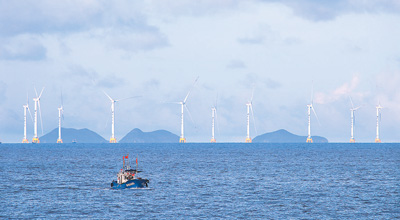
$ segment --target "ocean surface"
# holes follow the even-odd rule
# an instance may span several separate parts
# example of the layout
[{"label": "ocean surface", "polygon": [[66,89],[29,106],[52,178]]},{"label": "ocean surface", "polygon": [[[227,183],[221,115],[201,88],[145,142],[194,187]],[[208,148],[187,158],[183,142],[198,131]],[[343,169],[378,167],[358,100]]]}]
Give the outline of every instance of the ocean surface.
[{"label": "ocean surface", "polygon": [[[17,218],[60,218],[64,219],[79,218],[112,219],[218,219],[222,218],[233,219],[391,219],[400,218],[400,144],[246,144],[242,143],[208,144],[38,144],[0,144],[0,219]],[[122,166],[122,156],[129,154],[133,166],[137,154],[141,177],[150,179],[149,189],[136,189],[114,190],[110,189],[110,184]]]}]

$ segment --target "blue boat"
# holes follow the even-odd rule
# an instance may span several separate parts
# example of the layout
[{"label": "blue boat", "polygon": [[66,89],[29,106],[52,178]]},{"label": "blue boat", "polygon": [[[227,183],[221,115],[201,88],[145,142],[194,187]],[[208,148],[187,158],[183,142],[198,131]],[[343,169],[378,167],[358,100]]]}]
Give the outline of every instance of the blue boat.
[{"label": "blue boat", "polygon": [[[114,189],[136,188],[147,188],[148,186],[149,180],[147,179],[143,179],[137,176],[137,172],[138,173],[142,171],[138,171],[137,166],[138,166],[137,157],[136,160],[136,169],[131,169],[130,165],[129,164],[129,155],[125,156],[123,156],[123,168],[118,172],[117,176],[117,180],[113,180],[111,184],[111,188]],[[126,163],[125,159],[127,159]]]}]

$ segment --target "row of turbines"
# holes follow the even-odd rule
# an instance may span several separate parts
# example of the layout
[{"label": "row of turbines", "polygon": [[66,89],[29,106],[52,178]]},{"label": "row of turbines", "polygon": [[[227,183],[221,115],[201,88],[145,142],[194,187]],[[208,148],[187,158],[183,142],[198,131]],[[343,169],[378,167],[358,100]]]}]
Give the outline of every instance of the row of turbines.
[{"label": "row of turbines", "polygon": [[[40,100],[44,90],[43,87],[39,95],[38,94],[35,87],[36,98],[33,98],[34,104],[34,117],[32,118],[28,103],[29,100],[27,96],[27,103],[23,105],[24,111],[24,135],[22,143],[29,143],[27,136],[27,113],[28,111],[34,124],[34,135],[32,139],[32,143],[40,143],[38,135],[38,112],[39,112],[42,131],[43,135],[43,126],[41,114]],[[199,77],[197,77],[192,86],[182,101],[176,102],[169,102],[172,103],[181,105],[181,131],[179,143],[186,143],[186,139],[184,135],[184,108],[186,109],[192,122],[193,120],[189,110],[186,105],[189,96]],[[110,143],[117,143],[115,136],[115,103],[123,100],[140,97],[141,96],[134,96],[122,99],[114,99],[108,95],[105,91],[102,92],[108,97],[111,102],[111,132]],[[247,111],[247,133],[245,143],[251,143],[252,141],[250,134],[250,112],[252,116],[254,128],[256,132],[256,128],[253,109],[252,105],[254,92],[254,88],[250,100],[246,103]],[[308,113],[308,135],[306,141],[308,144],[313,142],[311,134],[311,111],[313,112],[319,124],[319,120],[313,106],[313,95],[311,95],[311,103],[307,105]],[[215,133],[215,129],[217,114],[217,102],[211,108],[212,123],[211,136],[211,143],[216,143]],[[62,120],[64,111],[63,107],[62,94],[61,92],[61,105],[58,109],[58,136],[57,143],[63,143],[61,135]],[[351,113],[351,134],[350,143],[355,143],[354,135],[355,119],[355,111],[361,107],[359,106],[355,108],[351,97],[349,97],[351,102],[352,108],[350,109]],[[379,103],[376,107],[377,118],[376,125],[376,134],[375,143],[381,143],[379,136],[379,123],[381,116],[381,111],[382,107]]]}]

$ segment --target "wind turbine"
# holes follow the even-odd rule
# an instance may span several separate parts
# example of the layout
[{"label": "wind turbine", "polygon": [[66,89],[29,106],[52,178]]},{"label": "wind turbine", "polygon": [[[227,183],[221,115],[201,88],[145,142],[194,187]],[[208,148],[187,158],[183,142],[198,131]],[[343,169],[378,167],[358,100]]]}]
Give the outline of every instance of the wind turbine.
[{"label": "wind turbine", "polygon": [[254,114],[252,106],[252,102],[254,93],[254,89],[253,87],[252,95],[250,101],[246,103],[247,109],[247,137],[246,135],[245,143],[252,143],[252,139],[250,137],[250,109],[252,115],[254,127],[257,134],[257,132],[255,124]]},{"label": "wind turbine", "polygon": [[29,104],[28,101],[29,103],[28,94],[27,96],[27,101],[26,105],[23,105],[24,111],[24,136],[22,142],[23,143],[29,143],[28,139],[27,138],[27,109],[29,112],[30,116],[33,122],[33,120],[32,115],[29,108]]},{"label": "wind turbine", "polygon": [[381,118],[381,109],[383,108],[380,104],[380,102],[377,107],[376,105],[377,115],[376,134],[375,143],[381,143],[381,141],[379,137],[379,122]]},{"label": "wind turbine", "polygon": [[110,141],[110,143],[117,143],[115,136],[114,127],[115,129],[115,104],[116,102],[128,99],[139,97],[140,96],[135,96],[122,99],[116,100],[112,99],[105,91],[103,91],[106,96],[110,99],[111,103],[112,122],[112,131]]},{"label": "wind turbine", "polygon": [[190,112],[186,105],[187,100],[191,92],[199,77],[197,77],[194,82],[183,101],[179,102],[171,102],[175,104],[180,104],[181,106],[181,135],[179,141],[179,143],[186,143],[186,140],[184,136],[184,107],[185,107],[192,121],[194,120],[192,118]]},{"label": "wind turbine", "polygon": [[36,98],[33,98],[34,103],[35,101],[34,118],[34,136],[32,140],[32,143],[40,143],[37,133],[37,117],[38,119],[37,111],[39,106],[39,112],[41,121],[42,135],[43,133],[43,126],[41,112],[40,103],[40,99],[44,89],[44,87],[43,87],[41,92],[39,96],[38,95],[35,87]]},{"label": "wind turbine", "polygon": [[351,97],[349,97],[351,102],[352,108],[350,109],[351,113],[351,136],[350,143],[355,143],[354,134],[355,117],[354,113],[358,108],[359,110],[360,106],[355,108],[352,101]]},{"label": "wind turbine", "polygon": [[308,136],[306,142],[309,143],[313,143],[313,141],[311,135],[311,110],[312,110],[318,122],[319,122],[318,116],[317,115],[314,109],[313,104],[313,90],[312,88],[311,97],[311,103],[307,105],[308,111]]},{"label": "wind turbine", "polygon": [[216,143],[215,134],[215,119],[217,116],[217,100],[215,105],[216,106],[214,106],[211,108],[212,112],[212,134],[211,143]]},{"label": "wind turbine", "polygon": [[58,117],[59,121],[58,125],[59,129],[58,127],[59,132],[58,136],[57,143],[63,143],[61,136],[61,120],[63,117],[63,105],[62,92],[61,95],[61,107],[58,108]]}]

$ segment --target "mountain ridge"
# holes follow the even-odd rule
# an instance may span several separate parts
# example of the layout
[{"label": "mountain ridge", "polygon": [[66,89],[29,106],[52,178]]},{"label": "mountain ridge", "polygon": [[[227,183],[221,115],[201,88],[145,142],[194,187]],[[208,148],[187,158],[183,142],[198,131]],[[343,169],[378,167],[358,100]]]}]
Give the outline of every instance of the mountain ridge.
[{"label": "mountain ridge", "polygon": [[134,128],[119,141],[119,143],[178,143],[179,141],[179,136],[176,135],[166,130],[157,130],[149,132],[144,132],[138,128]]},{"label": "mountain ridge", "polygon": [[[97,133],[86,128],[81,129],[69,128],[61,128],[61,134],[63,142],[64,143],[71,143],[74,141],[78,143],[107,143],[106,139],[105,139]],[[53,129],[53,130],[39,138],[40,142],[43,143],[56,143],[58,138],[58,128]]]},{"label": "mountain ridge", "polygon": [[[256,136],[253,140],[254,143],[306,143],[307,136],[302,136],[296,135],[284,129],[280,129],[275,131],[266,133]],[[313,142],[316,143],[328,143],[328,139],[324,137],[318,136],[312,136]]]}]

